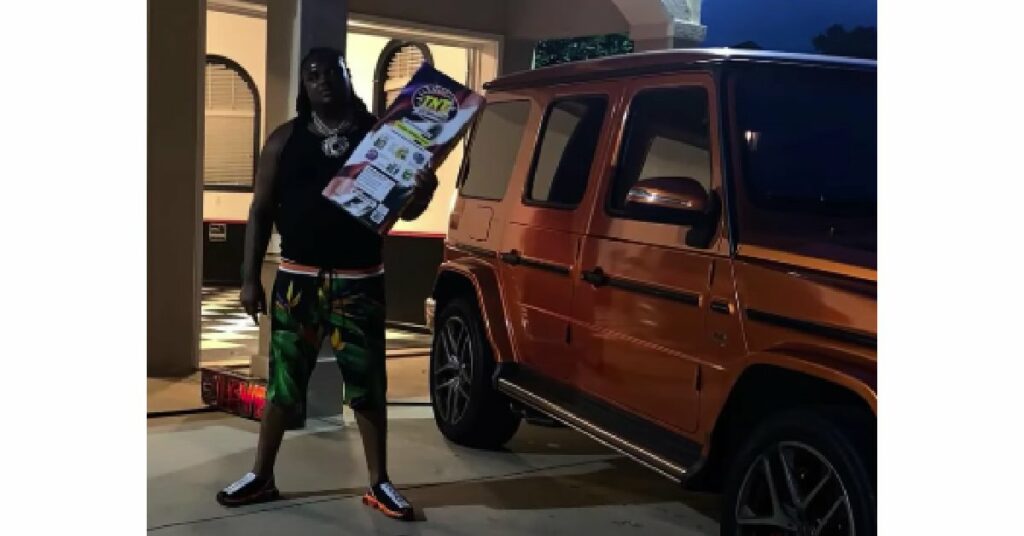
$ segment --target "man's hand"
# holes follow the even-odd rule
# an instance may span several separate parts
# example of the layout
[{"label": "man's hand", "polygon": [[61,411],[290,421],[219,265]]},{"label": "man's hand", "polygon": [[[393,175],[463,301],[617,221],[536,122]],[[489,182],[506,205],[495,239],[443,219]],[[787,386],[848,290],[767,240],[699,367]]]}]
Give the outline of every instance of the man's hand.
[{"label": "man's hand", "polygon": [[255,325],[259,324],[258,317],[259,313],[267,314],[267,308],[266,295],[261,281],[257,280],[255,281],[248,281],[243,284],[240,294],[240,300],[247,314],[253,318]]},{"label": "man's hand", "polygon": [[415,177],[415,184],[413,188],[411,200],[401,215],[402,220],[410,221],[419,217],[427,208],[431,200],[438,185],[438,179],[432,170],[424,169],[417,173]]},{"label": "man's hand", "polygon": [[435,173],[429,169],[423,169],[415,175],[415,183],[412,194],[414,199],[417,201],[426,203],[429,202],[439,183]]}]

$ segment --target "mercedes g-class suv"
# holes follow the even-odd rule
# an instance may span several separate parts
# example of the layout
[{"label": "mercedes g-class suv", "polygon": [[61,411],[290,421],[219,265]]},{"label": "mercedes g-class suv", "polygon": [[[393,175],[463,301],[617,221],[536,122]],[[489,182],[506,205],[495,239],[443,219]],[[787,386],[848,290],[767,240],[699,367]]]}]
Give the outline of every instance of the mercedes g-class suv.
[{"label": "mercedes g-class suv", "polygon": [[434,330],[430,384],[437,426],[454,443],[484,448],[499,447],[513,436],[523,415],[542,415],[574,428],[675,480],[723,493],[722,534],[867,535],[875,534],[876,324],[876,64],[872,61],[731,50],[679,50],[615,57],[512,74],[486,85],[488,104],[470,133],[442,263],[426,313]]}]

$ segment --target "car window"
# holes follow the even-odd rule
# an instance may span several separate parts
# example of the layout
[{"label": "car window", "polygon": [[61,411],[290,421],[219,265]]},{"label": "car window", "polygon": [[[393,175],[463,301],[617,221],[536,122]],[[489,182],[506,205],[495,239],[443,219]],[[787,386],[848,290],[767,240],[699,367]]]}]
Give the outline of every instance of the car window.
[{"label": "car window", "polygon": [[680,87],[647,90],[637,94],[631,102],[616,175],[610,193],[608,205],[613,214],[627,218],[646,219],[643,215],[630,213],[626,205],[627,192],[640,180],[662,178],[667,180],[688,178],[697,181],[706,191],[710,191],[711,169],[708,93],[703,87]]},{"label": "car window", "polygon": [[503,198],[519,149],[524,128],[529,115],[530,105],[528,101],[512,101],[488,104],[474,127],[468,155],[463,168],[463,177],[460,191],[463,196],[496,200]]},{"label": "car window", "polygon": [[871,211],[877,198],[876,168],[876,103],[874,81],[871,77],[829,73],[769,76],[754,71],[744,76],[737,92],[737,110],[743,138],[742,148],[746,183],[753,202],[765,209],[825,212],[834,211],[860,204]]},{"label": "car window", "polygon": [[876,246],[877,184],[877,119],[876,76],[874,72],[848,70],[749,66],[737,76],[734,95],[745,203],[741,211],[738,238],[742,242],[778,248],[802,254],[874,267]]},{"label": "car window", "polygon": [[560,100],[551,105],[545,118],[531,178],[528,184],[526,199],[533,202],[563,207],[574,207],[580,202],[585,192],[607,106],[606,97],[588,96]]}]

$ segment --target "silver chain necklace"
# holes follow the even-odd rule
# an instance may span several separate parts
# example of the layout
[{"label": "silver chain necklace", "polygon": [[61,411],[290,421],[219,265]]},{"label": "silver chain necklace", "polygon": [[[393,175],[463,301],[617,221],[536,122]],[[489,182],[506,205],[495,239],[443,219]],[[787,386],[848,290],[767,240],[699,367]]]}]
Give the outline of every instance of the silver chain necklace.
[{"label": "silver chain necklace", "polygon": [[349,129],[350,125],[349,121],[343,120],[334,128],[329,127],[317,113],[313,111],[312,115],[313,121],[313,131],[324,138],[321,146],[323,151],[326,156],[334,158],[340,158],[348,149],[351,142],[345,137],[338,134]]}]

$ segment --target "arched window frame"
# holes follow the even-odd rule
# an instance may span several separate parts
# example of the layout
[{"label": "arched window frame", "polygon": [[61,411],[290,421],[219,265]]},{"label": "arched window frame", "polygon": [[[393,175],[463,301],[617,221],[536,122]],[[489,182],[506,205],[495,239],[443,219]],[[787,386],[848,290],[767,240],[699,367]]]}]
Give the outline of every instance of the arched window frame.
[{"label": "arched window frame", "polygon": [[247,185],[206,185],[204,176],[204,191],[250,192],[254,190],[255,177],[260,150],[261,120],[261,101],[258,88],[254,80],[245,68],[230,58],[220,55],[206,55],[204,67],[211,64],[223,66],[238,74],[252,93],[254,106],[253,144],[252,181]]},{"label": "arched window frame", "polygon": [[385,46],[380,55],[375,69],[374,82],[374,91],[372,107],[373,113],[379,116],[385,111],[384,105],[385,105],[386,94],[384,88],[387,77],[387,69],[392,57],[402,49],[408,46],[413,46],[420,50],[425,62],[432,64],[434,63],[433,58],[428,46],[421,42],[391,39]]}]

